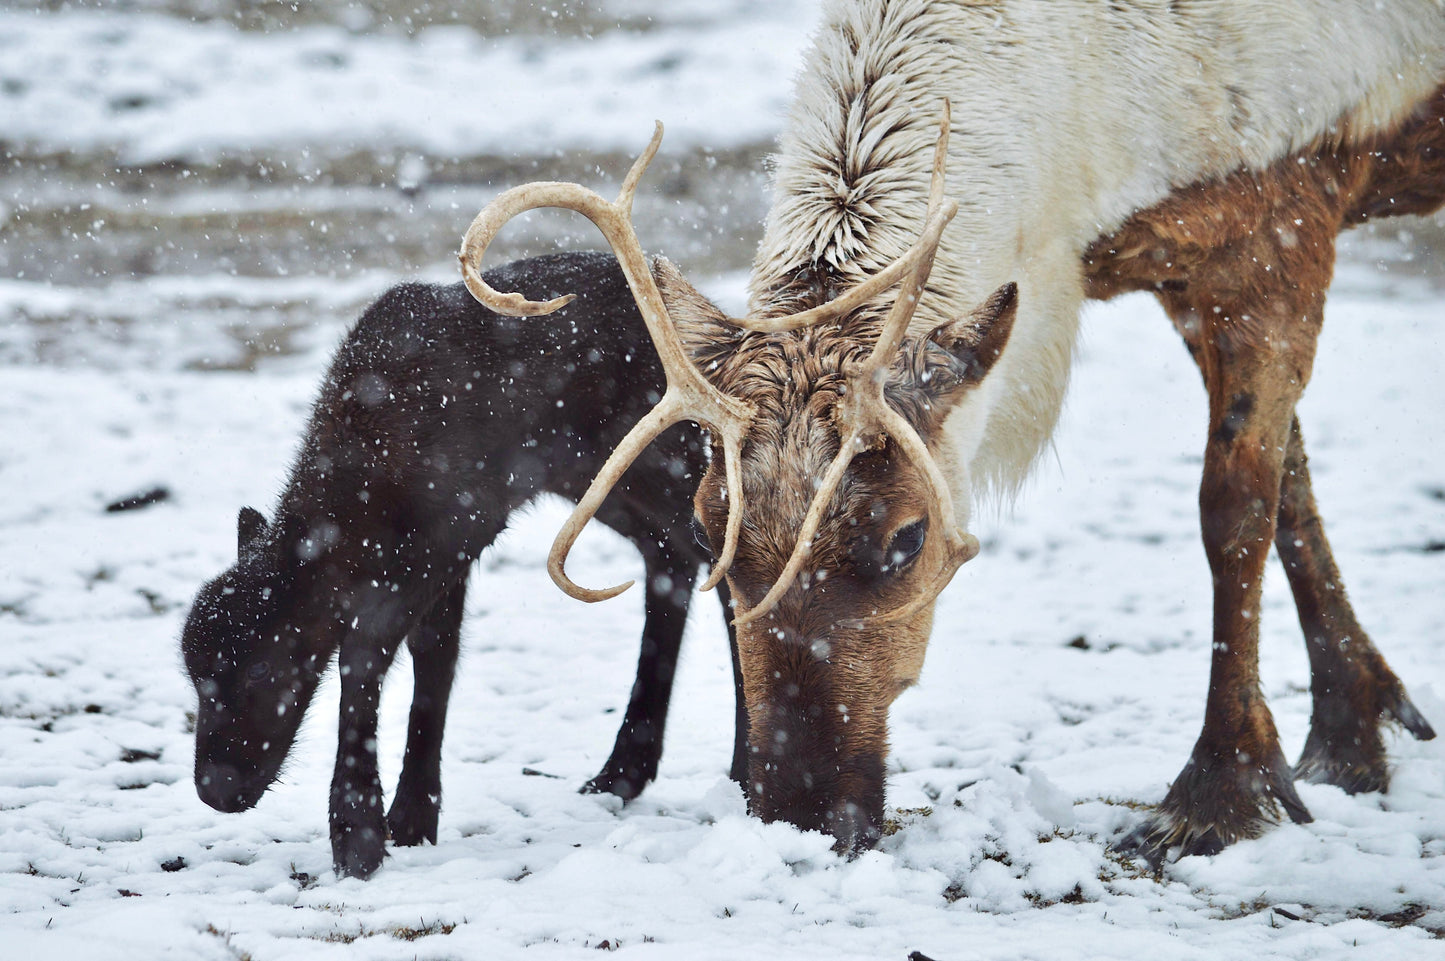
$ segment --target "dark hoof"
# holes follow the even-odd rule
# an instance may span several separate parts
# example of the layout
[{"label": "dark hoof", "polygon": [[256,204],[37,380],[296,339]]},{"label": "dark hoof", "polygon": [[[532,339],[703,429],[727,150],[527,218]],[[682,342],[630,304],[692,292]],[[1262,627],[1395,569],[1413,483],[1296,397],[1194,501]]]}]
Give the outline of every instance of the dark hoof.
[{"label": "dark hoof", "polygon": [[1294,769],[1296,778],[1310,782],[1334,785],[1351,794],[1385,791],[1389,783],[1389,768],[1381,730],[1384,724],[1395,723],[1403,727],[1419,740],[1432,740],[1435,736],[1434,729],[1409,699],[1402,685],[1393,681],[1382,694],[1375,712],[1364,715],[1356,709],[1327,710],[1318,705],[1304,749]]},{"label": "dark hoof", "polygon": [[615,765],[609,762],[598,774],[588,781],[579,789],[579,793],[588,794],[609,793],[625,801],[631,801],[640,795],[645,787],[656,776],[646,774],[634,765]]},{"label": "dark hoof", "polygon": [[871,816],[854,803],[845,802],[836,809],[828,813],[826,831],[836,839],[832,851],[850,860],[875,847],[883,834],[878,819]]},{"label": "dark hoof", "polygon": [[425,795],[421,801],[412,800],[408,795],[398,793],[387,815],[387,825],[391,841],[398,846],[416,846],[425,843],[436,844],[439,816],[439,795]]},{"label": "dark hoof", "polygon": [[1110,847],[1121,856],[1143,860],[1154,870],[1159,870],[1172,852],[1177,850],[1176,857],[1201,855],[1211,856],[1222,852],[1226,844],[1217,831],[1211,828],[1184,841],[1182,829],[1158,814],[1153,814],[1133,830],[1113,843]]},{"label": "dark hoof", "polygon": [[342,825],[332,825],[333,869],[337,877],[352,877],[366,880],[379,868],[385,856],[384,838],[380,828]]},{"label": "dark hoof", "polygon": [[1348,742],[1342,747],[1323,742],[1311,737],[1294,768],[1296,778],[1311,783],[1335,785],[1349,794],[1383,791],[1388,787],[1389,771],[1383,752],[1364,750],[1358,742]]},{"label": "dark hoof", "polygon": [[1217,854],[1237,840],[1256,837],[1278,822],[1281,809],[1295,823],[1310,823],[1313,819],[1296,792],[1289,768],[1277,751],[1271,762],[1261,765],[1224,761],[1211,757],[1204,762],[1191,758],[1158,808],[1144,822],[1112,846],[1123,856],[1142,858],[1156,869],[1176,850],[1178,857]]},{"label": "dark hoof", "polygon": [[1418,740],[1427,741],[1434,739],[1436,734],[1433,728],[1409,699],[1401,688],[1392,700],[1383,706],[1383,714],[1386,720],[1400,724]]}]

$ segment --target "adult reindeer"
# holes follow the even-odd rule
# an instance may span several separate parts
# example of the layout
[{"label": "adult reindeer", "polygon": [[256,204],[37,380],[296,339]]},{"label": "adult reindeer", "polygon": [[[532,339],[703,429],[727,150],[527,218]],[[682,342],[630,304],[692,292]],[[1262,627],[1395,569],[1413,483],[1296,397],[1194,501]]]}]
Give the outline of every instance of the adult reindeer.
[{"label": "adult reindeer", "polygon": [[[1386,785],[1381,725],[1398,721],[1421,739],[1434,736],[1352,614],[1316,513],[1294,408],[1309,376],[1339,229],[1377,215],[1432,210],[1445,199],[1445,10],[1439,0],[1135,0],[1131,1],[833,0],[807,58],[776,164],[776,194],[751,279],[748,318],[728,318],[698,295],[664,259],[646,260],[628,223],[632,195],[657,139],[632,170],[615,205],[576,185],[533,184],[505,193],[476,219],[461,250],[472,294],[500,312],[539,313],[556,308],[490,290],[475,273],[488,241],[510,216],[538,206],[570,207],[593,219],[614,245],[668,372],[669,393],[616,450],[553,547],[552,575],[570,594],[595,600],[614,594],[576,587],[562,571],[567,549],[627,462],[669,421],[692,418],[710,427],[716,453],[695,497],[696,512],[732,589],[750,724],[750,803],[758,815],[832,832],[844,849],[872,843],[882,818],[888,705],[919,676],[937,594],[978,547],[965,528],[977,500],[1016,491],[1050,436],[1065,392],[1082,300],[1139,288],[1156,291],[1205,375],[1210,423],[1199,504],[1215,595],[1211,680],[1202,735],[1163,802],[1128,841],[1149,856],[1213,852],[1278,818],[1310,819],[1291,782],[1296,775],[1365,791]],[[1257,652],[1261,577],[1272,539],[1285,562],[1310,649],[1315,713],[1303,758],[1290,769],[1259,686]],[[952,140],[935,125],[950,100],[963,123]]]}]

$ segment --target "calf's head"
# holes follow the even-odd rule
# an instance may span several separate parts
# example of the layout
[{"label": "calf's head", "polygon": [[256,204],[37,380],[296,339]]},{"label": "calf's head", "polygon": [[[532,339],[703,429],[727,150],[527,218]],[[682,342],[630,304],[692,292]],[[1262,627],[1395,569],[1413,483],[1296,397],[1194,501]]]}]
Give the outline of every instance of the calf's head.
[{"label": "calf's head", "polygon": [[[690,287],[666,261],[645,259],[629,222],[632,194],[661,132],[629,174],[615,204],[575,184],[531,184],[508,191],[476,217],[460,255],[469,290],[493,311],[520,314],[547,313],[567,300],[537,303],[494,291],[477,269],[490,239],[512,215],[540,206],[559,206],[585,213],[612,243],[666,371],[669,386],[658,406],[619,445],[555,541],[548,566],[556,582],[575,597],[598,601],[625,589],[587,590],[572,583],[562,567],[573,540],[632,459],[668,424],[687,418],[709,426],[714,455],[694,500],[700,536],[716,553],[709,587],[726,575],[736,604],[739,650],[750,717],[750,802],[759,816],[828,831],[847,849],[871,844],[882,824],[888,705],[919,676],[936,596],[979,545],[956,521],[948,482],[935,460],[947,417],[984,379],[1007,342],[1016,310],[1017,288],[1006,284],[969,315],[910,336],[909,323],[924,288],[940,238],[957,207],[942,196],[948,127],[946,110],[934,158],[927,214],[919,241],[892,265],[834,299],[786,317],[728,318]],[[891,305],[877,306],[893,287]]]},{"label": "calf's head", "polygon": [[186,670],[197,692],[195,785],[201,799],[218,810],[232,812],[252,808],[277,777],[321,676],[346,627],[313,583],[321,565],[314,563],[326,548],[324,532],[307,533],[304,523],[289,519],[270,526],[254,509],[243,508],[238,519],[238,563],[202,587],[186,620],[181,641]]}]

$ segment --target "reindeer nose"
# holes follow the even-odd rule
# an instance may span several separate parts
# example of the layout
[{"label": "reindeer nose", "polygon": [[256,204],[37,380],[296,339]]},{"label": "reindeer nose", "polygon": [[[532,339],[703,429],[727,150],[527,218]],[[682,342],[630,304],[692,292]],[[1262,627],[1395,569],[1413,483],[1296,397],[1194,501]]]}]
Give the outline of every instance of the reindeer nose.
[{"label": "reindeer nose", "polygon": [[198,765],[195,777],[197,794],[204,803],[219,811],[233,813],[248,809],[256,803],[257,798],[248,796],[249,792],[243,788],[240,772],[235,766],[209,763]]}]

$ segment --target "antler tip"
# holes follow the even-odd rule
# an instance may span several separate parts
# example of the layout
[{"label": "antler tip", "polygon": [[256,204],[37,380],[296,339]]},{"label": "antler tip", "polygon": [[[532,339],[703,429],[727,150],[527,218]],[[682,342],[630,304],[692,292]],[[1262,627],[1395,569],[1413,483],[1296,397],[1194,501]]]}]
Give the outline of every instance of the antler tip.
[{"label": "antler tip", "polygon": [[698,589],[702,592],[707,592],[713,590],[722,580],[726,572],[726,568],[721,565],[715,565],[707,578]]},{"label": "antler tip", "polygon": [[564,577],[560,580],[554,577],[554,580],[563,591],[575,599],[590,603],[595,603],[611,599],[625,592],[635,584],[635,580],[630,580],[619,585],[604,589],[596,589],[582,588]]}]

